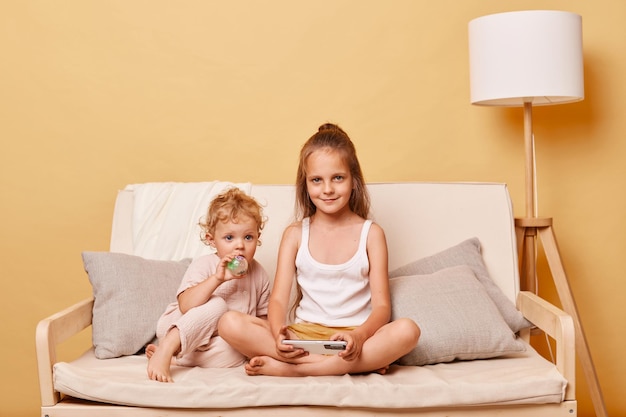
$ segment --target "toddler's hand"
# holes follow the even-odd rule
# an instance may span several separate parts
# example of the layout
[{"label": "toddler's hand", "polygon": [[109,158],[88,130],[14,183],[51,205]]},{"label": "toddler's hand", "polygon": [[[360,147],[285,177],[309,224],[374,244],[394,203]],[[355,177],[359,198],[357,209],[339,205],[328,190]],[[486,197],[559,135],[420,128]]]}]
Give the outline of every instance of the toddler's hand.
[{"label": "toddler's hand", "polygon": [[234,279],[239,279],[244,278],[247,274],[247,268],[240,274],[234,274],[229,265],[232,261],[236,259],[239,255],[235,253],[230,254],[226,255],[222,258],[220,263],[215,273],[217,279],[222,282],[228,281]]},{"label": "toddler's hand", "polygon": [[227,263],[227,270],[236,278],[242,277],[246,275],[248,271],[248,263],[245,257],[240,255],[237,255]]}]

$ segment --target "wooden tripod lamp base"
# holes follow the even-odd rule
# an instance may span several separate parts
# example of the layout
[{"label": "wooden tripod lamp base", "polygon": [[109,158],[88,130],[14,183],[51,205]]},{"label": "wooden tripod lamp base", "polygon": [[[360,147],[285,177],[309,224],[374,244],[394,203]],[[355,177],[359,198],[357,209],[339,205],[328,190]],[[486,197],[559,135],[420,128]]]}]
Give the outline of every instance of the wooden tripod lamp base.
[{"label": "wooden tripod lamp base", "polygon": [[563,265],[552,225],[552,218],[544,218],[528,217],[515,219],[518,247],[522,252],[520,256],[522,284],[522,289],[536,293],[536,250],[537,238],[541,242],[556,289],[564,311],[572,317],[575,330],[575,349],[583,370],[584,375],[588,385],[596,416],[601,417],[608,417],[600,385],[585,334],[583,329],[573,295]]},{"label": "wooden tripod lamp base", "polygon": [[492,14],[476,18],[469,22],[468,29],[469,39],[471,104],[486,106],[524,107],[526,218],[517,219],[518,247],[523,250],[521,267],[525,285],[524,289],[535,292],[536,272],[536,249],[537,237],[541,241],[564,310],[574,319],[576,336],[576,347],[589,385],[597,417],[607,416],[598,381],[568,281],[563,268],[553,231],[551,218],[539,218],[537,214],[535,178],[534,140],[532,124],[532,105],[551,105],[578,101],[584,98],[583,56],[582,49],[582,16],[569,12],[550,10],[527,10]]}]

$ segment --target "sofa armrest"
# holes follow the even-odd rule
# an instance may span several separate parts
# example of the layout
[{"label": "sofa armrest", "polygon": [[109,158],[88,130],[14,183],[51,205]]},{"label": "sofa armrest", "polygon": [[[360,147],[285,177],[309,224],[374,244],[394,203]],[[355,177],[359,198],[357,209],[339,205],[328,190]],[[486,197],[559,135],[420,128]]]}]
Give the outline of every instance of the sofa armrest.
[{"label": "sofa armrest", "polygon": [[532,292],[526,291],[520,291],[517,300],[517,304],[519,309],[528,320],[555,340],[556,344],[556,367],[568,382],[565,395],[565,400],[571,400],[575,399],[575,339],[574,326],[572,317],[565,312]]},{"label": "sofa armrest", "polygon": [[51,406],[55,404],[60,400],[59,393],[55,392],[53,386],[53,366],[57,361],[56,355],[57,345],[77,334],[84,329],[91,325],[94,299],[90,298],[77,303],[70,307],[52,315],[40,321],[37,326],[36,331],[36,347],[41,398],[43,406]]}]

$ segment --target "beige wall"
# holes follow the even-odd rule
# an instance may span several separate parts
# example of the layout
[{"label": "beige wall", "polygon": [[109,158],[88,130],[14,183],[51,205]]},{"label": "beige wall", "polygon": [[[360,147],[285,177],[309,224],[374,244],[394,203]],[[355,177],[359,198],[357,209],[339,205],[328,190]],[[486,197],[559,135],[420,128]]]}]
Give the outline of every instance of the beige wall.
[{"label": "beige wall", "polygon": [[[573,11],[583,15],[586,98],[580,103],[535,109],[540,214],[554,217],[559,242],[611,415],[626,411],[623,350],[626,340],[623,330],[626,258],[625,221],[625,146],[626,56],[624,52],[626,2],[619,0],[586,0],[362,1],[159,1],[53,2],[26,0],[0,3],[0,219],[0,293],[4,299],[0,306],[2,341],[0,345],[0,408],[5,416],[36,416],[39,407],[33,330],[40,319],[90,295],[90,287],[81,265],[81,250],[107,250],[114,196],[124,184],[151,181],[196,181],[217,179],[263,183],[293,183],[298,147],[326,120],[342,125],[355,141],[368,181],[493,181],[509,183],[517,215],[524,215],[522,110],[481,108],[469,105],[467,24],[472,18],[500,11],[547,8]],[[581,417],[594,415],[580,369],[578,391]],[[63,350],[68,355],[82,348],[71,342]],[[551,285],[543,279],[540,291],[551,296]]]}]

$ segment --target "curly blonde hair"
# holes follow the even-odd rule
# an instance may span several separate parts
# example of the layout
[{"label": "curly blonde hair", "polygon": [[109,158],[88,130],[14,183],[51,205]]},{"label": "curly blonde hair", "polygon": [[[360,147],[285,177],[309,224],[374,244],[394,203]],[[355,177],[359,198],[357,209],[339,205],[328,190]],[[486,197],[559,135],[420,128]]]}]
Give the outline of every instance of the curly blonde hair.
[{"label": "curly blonde hair", "polygon": [[[205,218],[198,223],[201,228],[201,239],[204,244],[209,245],[207,235],[214,235],[217,223],[222,222],[231,221],[236,223],[241,216],[247,216],[253,219],[257,224],[259,236],[265,225],[265,219],[261,205],[252,197],[246,194],[238,188],[233,187],[217,195],[211,202],[207,211]],[[261,243],[259,238],[258,244],[260,247]]]}]

